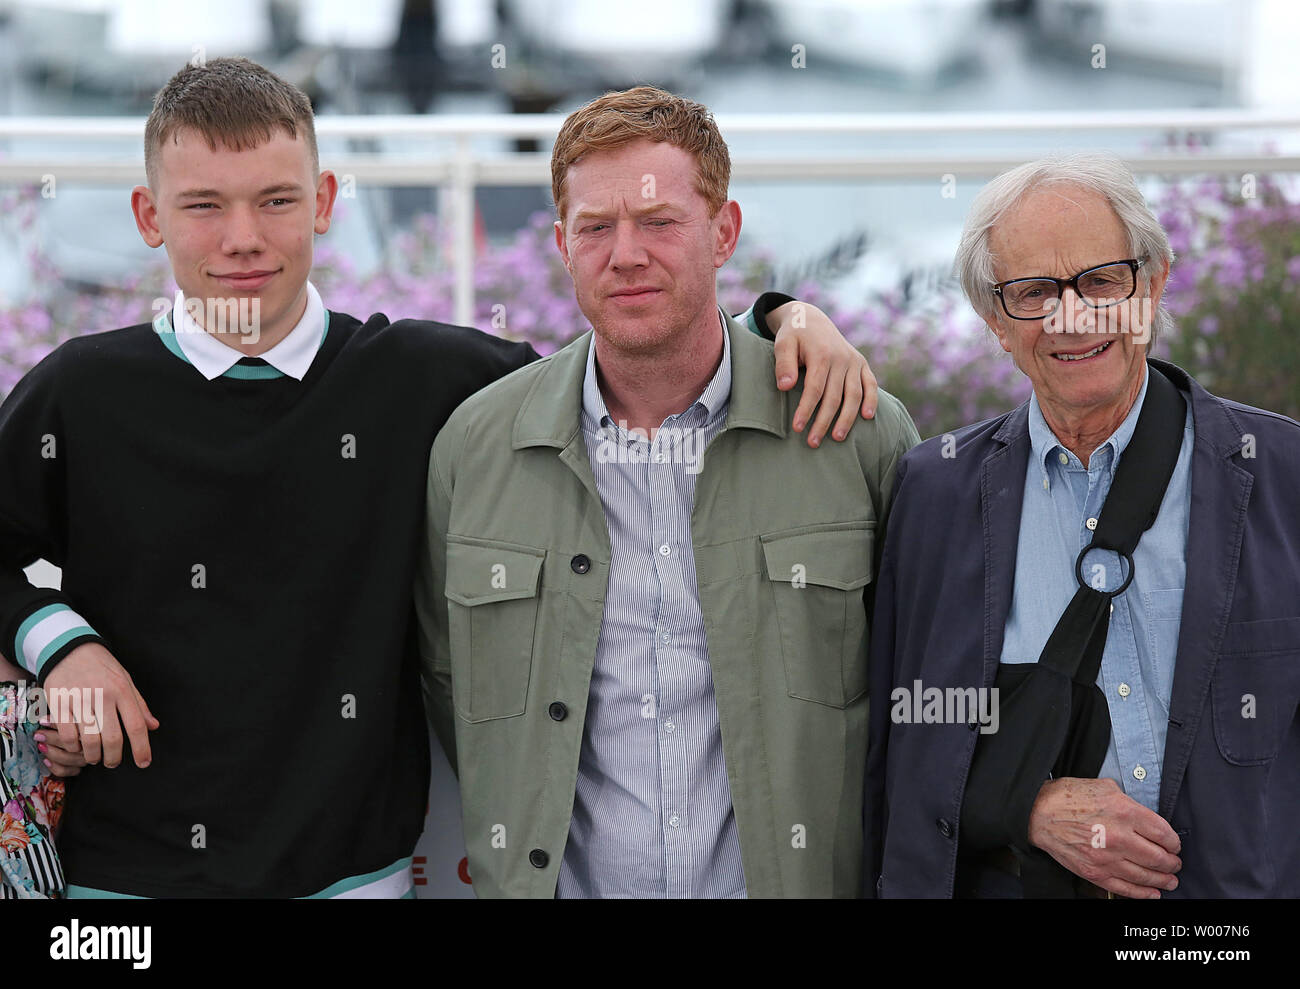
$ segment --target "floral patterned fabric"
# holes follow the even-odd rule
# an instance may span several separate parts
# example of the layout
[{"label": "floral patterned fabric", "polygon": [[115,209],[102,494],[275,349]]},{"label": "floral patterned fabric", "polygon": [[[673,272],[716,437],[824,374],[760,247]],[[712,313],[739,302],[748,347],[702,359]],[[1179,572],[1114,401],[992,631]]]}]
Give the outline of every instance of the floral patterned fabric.
[{"label": "floral patterned fabric", "polygon": [[28,705],[26,684],[0,681],[0,899],[57,898],[65,888],[62,870],[53,839],[63,807],[64,781],[49,774],[32,735],[41,728]]}]

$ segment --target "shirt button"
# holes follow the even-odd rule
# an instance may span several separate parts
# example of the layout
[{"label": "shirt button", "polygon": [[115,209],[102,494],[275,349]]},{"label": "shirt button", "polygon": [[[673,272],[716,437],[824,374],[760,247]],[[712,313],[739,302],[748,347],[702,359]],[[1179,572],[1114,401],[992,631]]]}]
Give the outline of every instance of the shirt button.
[{"label": "shirt button", "polygon": [[674,815],[669,818],[668,822],[671,827],[675,828],[679,827],[680,823],[680,818],[676,815]]},{"label": "shirt button", "polygon": [[654,458],[655,462],[661,464],[666,463],[668,458],[664,453],[661,452],[656,454]]},{"label": "shirt button", "polygon": [[1147,772],[1143,766],[1139,765],[1133,769],[1133,775],[1136,780],[1141,781],[1146,778]]},{"label": "shirt button", "polygon": [[668,544],[664,544],[659,547],[658,551],[661,556],[667,557],[671,553],[671,549]]},{"label": "shirt button", "polygon": [[953,828],[950,822],[945,819],[938,819],[937,826],[940,832],[944,837],[949,838],[953,836]]},{"label": "shirt button", "polygon": [[550,704],[548,708],[548,713],[552,720],[559,722],[564,720],[567,715],[567,707],[561,702],[556,701]]},{"label": "shirt button", "polygon": [[1069,461],[1068,455],[1064,452],[1060,452],[1058,456],[1059,463],[1063,465],[1067,465]]},{"label": "shirt button", "polygon": [[664,723],[664,731],[670,734],[675,731],[675,725],[673,721],[669,720]]},{"label": "shirt button", "polygon": [[1120,696],[1125,698],[1131,694],[1131,687],[1126,683],[1120,683],[1117,689]]},{"label": "shirt button", "polygon": [[536,848],[529,852],[528,858],[531,865],[536,868],[541,869],[545,868],[549,861],[549,856],[544,850]]},{"label": "shirt button", "polygon": [[1086,520],[1086,527],[1090,530],[1096,530],[1098,523],[1098,518],[1092,517]]},{"label": "shirt button", "polygon": [[578,554],[571,558],[570,564],[572,571],[580,575],[588,572],[591,566],[589,558],[584,554]]}]

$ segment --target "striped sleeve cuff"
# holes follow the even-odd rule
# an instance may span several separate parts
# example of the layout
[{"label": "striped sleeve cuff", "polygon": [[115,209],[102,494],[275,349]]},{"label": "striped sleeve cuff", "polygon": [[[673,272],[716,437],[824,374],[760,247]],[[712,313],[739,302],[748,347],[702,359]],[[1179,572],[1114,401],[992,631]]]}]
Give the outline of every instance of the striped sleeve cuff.
[{"label": "striped sleeve cuff", "polygon": [[753,306],[741,313],[732,315],[734,319],[752,333],[762,337],[763,334],[757,325],[755,318]]},{"label": "striped sleeve cuff", "polygon": [[746,312],[736,317],[737,321],[746,326],[750,331],[763,338],[774,341],[775,336],[769,329],[767,323],[767,316],[773,310],[787,303],[797,301],[794,297],[781,293],[770,291],[761,294]]},{"label": "striped sleeve cuff", "polygon": [[17,663],[39,678],[59,660],[74,648],[86,642],[103,642],[100,637],[79,614],[66,604],[57,603],[44,606],[35,611],[22,622],[16,634],[14,655]]}]

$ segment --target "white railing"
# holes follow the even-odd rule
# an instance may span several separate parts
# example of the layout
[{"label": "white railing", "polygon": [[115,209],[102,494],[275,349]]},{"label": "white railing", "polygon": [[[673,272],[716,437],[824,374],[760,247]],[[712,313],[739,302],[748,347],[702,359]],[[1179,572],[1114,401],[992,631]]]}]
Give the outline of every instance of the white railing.
[{"label": "white railing", "polygon": [[[771,114],[717,115],[723,134],[843,135],[864,138],[930,135],[1041,134],[1148,131],[1159,135],[1252,130],[1285,131],[1291,147],[1279,154],[1236,152],[1146,152],[1125,157],[1138,174],[1226,174],[1300,172],[1300,110],[1154,110],[1081,113]],[[473,146],[481,138],[552,140],[564,119],[561,115],[467,115],[437,116],[330,116],[318,118],[316,127],[319,140],[420,139],[451,142],[451,147],[423,152],[327,153],[327,166],[360,182],[388,186],[439,186],[445,191],[453,242],[456,322],[470,324],[473,318],[474,199],[476,186],[550,185],[549,154],[484,151]],[[50,173],[63,182],[136,184],[143,178],[143,118],[0,117],[0,147],[9,139],[136,141],[132,152],[0,154],[0,184],[39,183]],[[955,149],[942,152],[751,154],[734,155],[732,176],[739,181],[868,180],[990,176],[1031,158],[1033,151],[980,155]]]}]

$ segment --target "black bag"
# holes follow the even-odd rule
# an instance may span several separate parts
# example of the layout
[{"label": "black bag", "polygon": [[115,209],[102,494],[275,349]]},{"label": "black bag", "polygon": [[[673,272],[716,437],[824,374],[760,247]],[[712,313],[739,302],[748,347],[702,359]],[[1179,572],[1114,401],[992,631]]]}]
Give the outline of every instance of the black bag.
[{"label": "black bag", "polygon": [[[1149,385],[1133,436],[1123,454],[1090,544],[1077,556],[1075,570],[1079,588],[1054,629],[1037,663],[1000,664],[995,679],[999,708],[999,730],[978,740],[962,802],[959,853],[965,856],[1010,848],[1018,862],[1024,898],[1077,896],[1077,878],[1046,853],[1029,845],[1028,824],[1034,802],[1045,780],[1063,777],[1097,778],[1112,735],[1107,700],[1096,683],[1106,641],[1113,598],[1125,592],[1133,577],[1133,553],[1143,533],[1154,523],[1179,454],[1185,420],[1185,401],[1177,389],[1160,371],[1148,364]],[[1111,592],[1091,588],[1083,579],[1083,559],[1093,549],[1114,550],[1126,561],[1128,572],[1121,586]]]}]

